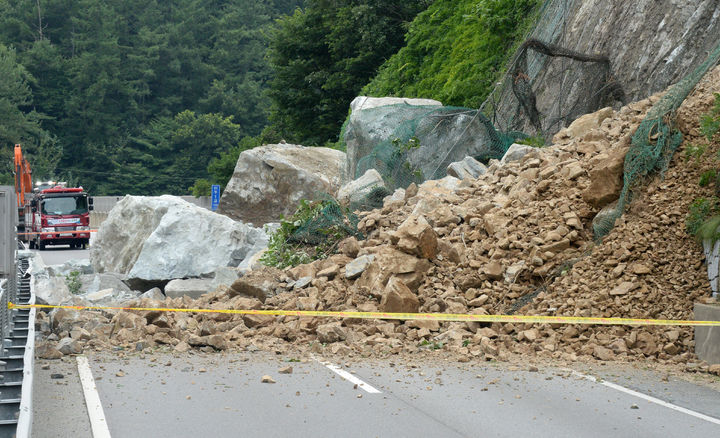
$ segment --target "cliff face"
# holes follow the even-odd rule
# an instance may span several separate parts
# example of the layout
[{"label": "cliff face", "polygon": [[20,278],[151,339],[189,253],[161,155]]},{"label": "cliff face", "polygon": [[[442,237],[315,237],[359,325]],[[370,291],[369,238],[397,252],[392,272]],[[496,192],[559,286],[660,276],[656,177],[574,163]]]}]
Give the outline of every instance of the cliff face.
[{"label": "cliff face", "polygon": [[512,85],[526,79],[531,88],[543,133],[550,134],[567,125],[578,116],[608,105],[619,105],[620,95],[610,93],[613,89],[607,85],[613,81],[623,90],[625,103],[644,98],[678,81],[703,61],[720,39],[720,3],[715,0],[638,0],[631,2],[616,0],[549,0],[543,8],[537,25],[530,37],[577,53],[608,56],[609,66],[604,73],[596,62],[582,62],[566,57],[555,57],[528,50],[526,61],[512,65],[506,78],[494,91],[496,124],[502,129],[514,129],[532,133],[536,130]]}]

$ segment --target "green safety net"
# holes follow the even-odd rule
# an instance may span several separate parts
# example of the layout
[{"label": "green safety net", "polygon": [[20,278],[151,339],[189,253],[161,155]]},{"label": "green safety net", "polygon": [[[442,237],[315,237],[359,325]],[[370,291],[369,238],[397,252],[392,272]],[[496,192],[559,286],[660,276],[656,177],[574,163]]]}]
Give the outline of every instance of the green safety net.
[{"label": "green safety net", "polygon": [[[492,158],[500,159],[514,141],[527,137],[521,133],[504,133],[496,130],[486,116],[476,109],[446,106],[421,106],[402,104],[396,104],[361,110],[357,116],[357,125],[368,126],[370,131],[377,125],[395,126],[393,130],[368,153],[358,160],[354,174],[356,178],[364,175],[367,170],[374,169],[380,173],[387,188],[390,192],[398,188],[406,188],[412,183],[418,184],[429,179],[438,179],[445,176],[448,165],[469,156],[485,162]],[[344,139],[346,143],[363,134],[347,129],[344,133]]]},{"label": "green safety net", "polygon": [[682,142],[682,135],[674,123],[677,110],[686,98],[711,67],[717,64],[720,59],[720,42],[708,57],[706,61],[675,85],[652,107],[632,138],[631,145],[625,159],[624,168],[624,185],[619,199],[613,211],[603,212],[593,221],[593,228],[596,239],[600,239],[609,233],[615,222],[622,214],[631,197],[631,191],[637,184],[641,178],[655,171],[663,172],[667,168],[674,153]]}]

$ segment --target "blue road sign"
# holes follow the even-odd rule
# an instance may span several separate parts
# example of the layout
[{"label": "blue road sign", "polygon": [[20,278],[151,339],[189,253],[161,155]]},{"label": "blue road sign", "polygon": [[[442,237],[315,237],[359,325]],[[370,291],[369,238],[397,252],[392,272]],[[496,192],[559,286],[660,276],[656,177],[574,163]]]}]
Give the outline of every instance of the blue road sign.
[{"label": "blue road sign", "polygon": [[211,209],[212,211],[216,211],[219,204],[220,196],[220,186],[218,185],[212,185],[211,188]]}]

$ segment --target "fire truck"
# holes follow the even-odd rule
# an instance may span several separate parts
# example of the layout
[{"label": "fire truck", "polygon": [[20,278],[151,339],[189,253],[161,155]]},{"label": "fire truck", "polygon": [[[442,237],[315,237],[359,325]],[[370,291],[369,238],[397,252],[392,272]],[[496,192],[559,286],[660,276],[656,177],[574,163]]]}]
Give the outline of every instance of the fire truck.
[{"label": "fire truck", "polygon": [[82,187],[74,188],[68,188],[65,183],[60,183],[52,181],[44,182],[37,182],[33,189],[30,166],[22,155],[21,145],[15,145],[15,187],[18,203],[18,236],[21,241],[28,243],[31,249],[37,248],[43,250],[48,245],[68,245],[72,248],[86,248],[90,238],[89,213],[93,208],[93,201]]}]

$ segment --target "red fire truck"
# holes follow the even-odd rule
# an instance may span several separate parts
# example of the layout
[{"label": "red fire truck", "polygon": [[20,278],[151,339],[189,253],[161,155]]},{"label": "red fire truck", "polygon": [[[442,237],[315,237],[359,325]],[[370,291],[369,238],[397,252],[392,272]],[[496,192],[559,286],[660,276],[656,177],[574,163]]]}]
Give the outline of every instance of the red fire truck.
[{"label": "red fire truck", "polygon": [[18,232],[20,240],[28,242],[31,249],[36,248],[43,250],[48,245],[68,245],[72,248],[85,248],[89,242],[90,235],[89,218],[89,212],[93,209],[92,200],[82,188],[71,188],[65,187],[64,183],[48,182],[37,182],[33,191],[28,193],[31,177],[30,167],[27,162],[22,156],[20,145],[15,145],[16,185],[18,204],[19,221]]}]

